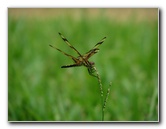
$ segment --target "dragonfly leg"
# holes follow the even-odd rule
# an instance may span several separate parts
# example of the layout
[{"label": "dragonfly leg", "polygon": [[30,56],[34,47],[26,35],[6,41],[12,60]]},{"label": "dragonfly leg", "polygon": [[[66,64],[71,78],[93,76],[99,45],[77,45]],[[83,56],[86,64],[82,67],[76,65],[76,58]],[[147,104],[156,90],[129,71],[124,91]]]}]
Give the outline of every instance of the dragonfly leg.
[{"label": "dragonfly leg", "polygon": [[88,68],[88,71],[90,75],[95,77],[98,78],[97,76],[92,73],[95,73],[91,70],[93,69]]}]

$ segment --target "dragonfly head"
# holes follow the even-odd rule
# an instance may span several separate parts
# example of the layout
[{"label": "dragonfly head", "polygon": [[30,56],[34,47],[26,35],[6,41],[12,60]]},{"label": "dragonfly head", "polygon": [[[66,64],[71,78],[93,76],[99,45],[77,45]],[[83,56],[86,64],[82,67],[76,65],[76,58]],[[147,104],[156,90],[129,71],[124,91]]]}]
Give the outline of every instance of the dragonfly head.
[{"label": "dragonfly head", "polygon": [[95,65],[95,63],[94,62],[90,62],[91,65]]}]

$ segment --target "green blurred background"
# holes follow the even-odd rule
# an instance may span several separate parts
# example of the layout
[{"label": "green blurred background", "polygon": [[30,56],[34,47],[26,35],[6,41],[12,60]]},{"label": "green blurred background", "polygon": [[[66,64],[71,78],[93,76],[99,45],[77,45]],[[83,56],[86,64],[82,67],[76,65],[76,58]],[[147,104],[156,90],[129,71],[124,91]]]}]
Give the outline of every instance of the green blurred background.
[{"label": "green blurred background", "polygon": [[72,64],[72,60],[48,45],[50,44],[72,55],[77,57],[76,53],[63,42],[57,32],[61,32],[70,42],[74,46],[83,54],[88,51],[99,41],[106,36],[106,40],[100,47],[100,51],[89,60],[94,61],[101,77],[105,96],[110,81],[112,84],[110,94],[105,111],[105,121],[158,121],[159,117],[158,106],[158,9],[120,9],[116,8],[112,9],[51,9],[9,8],[8,11],[8,120],[11,121],[101,121],[101,116],[100,93],[98,84],[96,78],[89,75],[87,70],[84,66],[75,68],[61,69],[62,65]]}]

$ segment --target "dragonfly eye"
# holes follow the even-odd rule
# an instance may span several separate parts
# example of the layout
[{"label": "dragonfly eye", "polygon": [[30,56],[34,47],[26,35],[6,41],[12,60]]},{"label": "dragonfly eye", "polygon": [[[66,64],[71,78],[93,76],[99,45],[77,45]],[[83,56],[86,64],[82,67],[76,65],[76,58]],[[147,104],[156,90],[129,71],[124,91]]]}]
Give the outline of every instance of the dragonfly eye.
[{"label": "dragonfly eye", "polygon": [[94,62],[90,62],[91,65],[95,65],[95,63]]}]

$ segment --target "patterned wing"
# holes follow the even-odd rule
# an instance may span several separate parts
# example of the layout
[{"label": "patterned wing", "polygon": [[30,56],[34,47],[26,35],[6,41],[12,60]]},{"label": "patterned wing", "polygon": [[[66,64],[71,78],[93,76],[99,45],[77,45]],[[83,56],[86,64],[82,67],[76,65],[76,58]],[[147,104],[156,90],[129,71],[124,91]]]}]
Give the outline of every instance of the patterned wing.
[{"label": "patterned wing", "polygon": [[71,48],[81,57],[83,56],[75,49],[77,48],[74,48],[64,36],[60,33],[59,34],[65,43]]},{"label": "patterned wing", "polygon": [[85,59],[83,57],[79,52],[79,51],[76,50],[76,48],[74,48],[64,36],[60,33],[59,34],[65,43],[76,52],[83,61],[89,66],[90,66],[89,62]]},{"label": "patterned wing", "polygon": [[74,57],[73,56],[68,54],[57,48],[51,45],[48,45],[51,47],[57,50],[67,56],[73,59],[75,61],[73,62],[78,62],[78,59]]},{"label": "patterned wing", "polygon": [[98,47],[105,41],[106,37],[104,37],[101,41],[96,44],[92,49],[85,54],[84,53],[84,58],[88,60],[89,58],[99,51],[99,48]]},{"label": "patterned wing", "polygon": [[76,67],[77,67],[82,65],[75,63],[77,64],[67,65],[61,67],[61,68],[65,68]]}]

